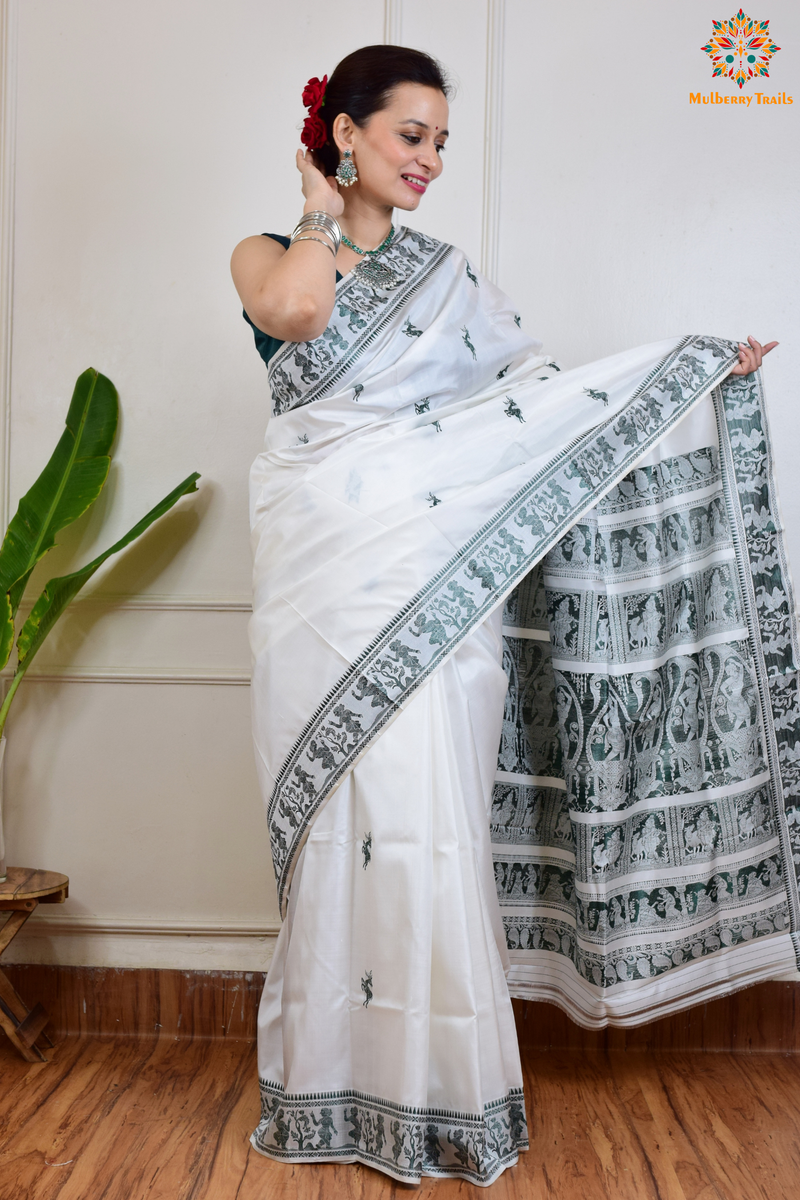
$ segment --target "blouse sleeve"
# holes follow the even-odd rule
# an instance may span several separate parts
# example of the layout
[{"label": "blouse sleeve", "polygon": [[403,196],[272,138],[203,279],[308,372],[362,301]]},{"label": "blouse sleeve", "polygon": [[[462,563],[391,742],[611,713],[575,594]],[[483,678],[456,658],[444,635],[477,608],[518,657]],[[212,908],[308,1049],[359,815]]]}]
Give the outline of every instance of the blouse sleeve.
[{"label": "blouse sleeve", "polygon": [[[245,310],[243,308],[243,317],[253,330],[255,345],[258,352],[267,366],[274,355],[284,343],[280,340],[273,337],[256,328]],[[288,236],[269,233],[265,233],[261,236],[269,237],[276,241],[286,249],[290,247],[290,240]],[[341,275],[337,270],[336,275],[337,284],[341,279]]]},{"label": "blouse sleeve", "polygon": [[[253,323],[243,308],[243,317],[253,330],[255,345],[258,352],[267,366],[274,355],[284,343],[280,340],[275,338],[258,329]],[[281,244],[285,249],[289,248],[290,240],[287,236],[269,233],[265,233],[261,236],[269,237]]]}]

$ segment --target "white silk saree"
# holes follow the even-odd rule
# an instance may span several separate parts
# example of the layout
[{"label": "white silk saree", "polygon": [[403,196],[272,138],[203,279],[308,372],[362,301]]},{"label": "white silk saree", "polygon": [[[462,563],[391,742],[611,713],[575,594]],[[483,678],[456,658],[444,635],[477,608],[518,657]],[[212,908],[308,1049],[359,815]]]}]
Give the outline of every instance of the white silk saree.
[{"label": "white silk saree", "polygon": [[284,922],[260,1013],[259,1062],[263,1110],[252,1144],[283,1161],[362,1161],[407,1182],[444,1174],[487,1185],[527,1147],[524,1101],[510,996],[551,1000],[587,1027],[641,1022],[795,968],[799,909],[796,877],[800,724],[795,616],[776,507],[760,376],[732,377],[737,344],[710,336],[672,339],[563,372],[525,332],[510,302],[456,249],[400,227],[373,275],[358,268],[339,282],[329,328],[313,343],[283,345],[269,366],[274,415],[250,478],[255,590],[252,622],[254,735]]}]

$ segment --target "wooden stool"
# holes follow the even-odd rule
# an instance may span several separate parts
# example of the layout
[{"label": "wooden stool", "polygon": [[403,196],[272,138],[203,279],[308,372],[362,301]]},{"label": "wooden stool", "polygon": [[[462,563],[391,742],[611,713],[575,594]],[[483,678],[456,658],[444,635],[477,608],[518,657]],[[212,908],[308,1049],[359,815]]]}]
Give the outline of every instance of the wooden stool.
[{"label": "wooden stool", "polygon": [[[9,867],[6,881],[0,883],[0,913],[9,911],[10,915],[0,931],[0,956],[40,903],[63,903],[68,895],[68,877],[57,873],[32,869]],[[48,1014],[39,1002],[30,1011],[0,968],[0,1025],[19,1052],[28,1062],[44,1062],[49,1060],[36,1044],[40,1039],[48,1046],[54,1045],[43,1031],[49,1020]]]}]

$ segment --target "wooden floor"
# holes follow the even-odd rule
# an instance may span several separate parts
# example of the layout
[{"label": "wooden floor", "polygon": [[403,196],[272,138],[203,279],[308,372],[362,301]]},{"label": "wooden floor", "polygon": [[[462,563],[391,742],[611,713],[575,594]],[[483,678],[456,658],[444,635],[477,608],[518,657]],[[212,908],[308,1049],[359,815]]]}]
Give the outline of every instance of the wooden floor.
[{"label": "wooden floor", "polygon": [[[349,1165],[283,1166],[252,1152],[247,1139],[259,1113],[253,1042],[72,1036],[60,1040],[53,1063],[26,1065],[8,1045],[0,1045],[0,1200],[309,1200],[358,1198],[487,1196],[486,1191],[458,1181],[427,1181],[413,1190],[369,1169]],[[795,1196],[800,1179],[800,1055],[542,1051],[525,1048],[526,1092],[530,1116],[531,1150],[492,1186],[491,1200],[605,1200],[783,1200]]]}]

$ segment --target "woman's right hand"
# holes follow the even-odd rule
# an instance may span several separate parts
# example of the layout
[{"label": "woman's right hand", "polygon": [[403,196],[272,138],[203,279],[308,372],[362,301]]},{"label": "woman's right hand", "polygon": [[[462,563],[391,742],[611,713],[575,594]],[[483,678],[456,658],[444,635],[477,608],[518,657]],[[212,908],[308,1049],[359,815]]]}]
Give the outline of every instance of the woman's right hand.
[{"label": "woman's right hand", "polygon": [[[299,239],[287,250],[269,237],[255,236],[243,240],[234,250],[231,265],[234,282],[247,314],[258,329],[282,341],[299,342],[314,340],[325,331],[334,306],[336,277],[336,265],[326,239],[315,234],[312,238]],[[327,178],[314,162],[313,153],[297,152],[296,165],[302,176],[302,189],[305,200],[304,212],[323,211],[336,219],[344,210],[344,201],[334,177]]]},{"label": "woman's right hand", "polygon": [[296,157],[296,164],[302,176],[302,192],[307,201],[303,211],[324,211],[336,218],[344,212],[344,200],[338,189],[335,177],[331,176],[326,177],[315,164],[312,153],[298,149]]}]

